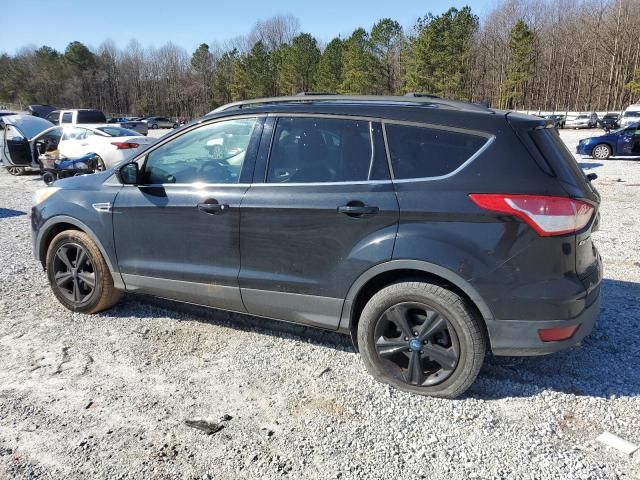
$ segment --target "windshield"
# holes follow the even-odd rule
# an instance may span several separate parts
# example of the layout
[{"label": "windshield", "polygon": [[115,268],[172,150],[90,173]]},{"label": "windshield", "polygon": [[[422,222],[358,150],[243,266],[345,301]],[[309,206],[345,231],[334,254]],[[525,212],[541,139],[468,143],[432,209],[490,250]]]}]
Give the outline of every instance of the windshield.
[{"label": "windshield", "polygon": [[104,127],[99,127],[95,129],[105,133],[110,136],[113,137],[137,136],[139,136],[139,133],[132,130],[114,126],[108,126]]},{"label": "windshield", "polygon": [[623,114],[623,117],[628,118],[640,118],[640,111],[628,111]]}]

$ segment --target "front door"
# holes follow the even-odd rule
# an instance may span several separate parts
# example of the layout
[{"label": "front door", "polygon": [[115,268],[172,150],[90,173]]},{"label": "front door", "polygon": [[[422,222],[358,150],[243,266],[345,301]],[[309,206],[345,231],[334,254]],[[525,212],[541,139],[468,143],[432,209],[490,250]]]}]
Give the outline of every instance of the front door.
[{"label": "front door", "polygon": [[242,175],[251,175],[260,137],[262,120],[257,118],[239,118],[200,125],[175,135],[149,152],[141,169],[141,186],[124,186],[116,197],[113,212],[114,236],[119,268],[128,290],[152,294],[174,299],[236,311],[244,311],[237,282],[240,264],[239,243],[239,207],[244,194],[248,187]]},{"label": "front door", "polygon": [[618,135],[617,148],[617,155],[626,156],[633,155],[634,145],[635,132],[635,128],[628,127]]},{"label": "front door", "polygon": [[2,156],[10,165],[21,166],[31,166],[33,162],[33,154],[32,145],[26,136],[22,133],[20,129],[13,125],[9,124],[4,126],[3,133],[3,147]]},{"label": "front door", "polygon": [[241,251],[242,265],[239,282],[244,303],[250,314],[337,329],[344,300],[350,287],[360,274],[375,265],[391,258],[398,221],[398,206],[389,174],[380,127],[376,122],[325,117],[292,116],[277,118],[270,148],[265,128],[260,156],[270,151],[267,167],[256,166],[256,174],[261,174],[246,194],[241,206]]}]

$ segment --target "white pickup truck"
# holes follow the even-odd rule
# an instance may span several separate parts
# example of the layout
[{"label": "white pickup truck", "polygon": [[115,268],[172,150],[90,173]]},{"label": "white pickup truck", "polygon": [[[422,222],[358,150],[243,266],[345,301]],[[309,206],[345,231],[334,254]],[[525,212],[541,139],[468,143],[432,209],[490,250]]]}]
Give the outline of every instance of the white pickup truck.
[{"label": "white pickup truck", "polygon": [[103,112],[99,110],[91,109],[71,109],[67,110],[54,110],[47,115],[46,119],[58,126],[71,125],[82,125],[103,124],[118,125],[126,129],[134,130],[143,135],[147,135],[148,129],[146,122],[128,120],[120,118],[118,122],[108,122]]}]

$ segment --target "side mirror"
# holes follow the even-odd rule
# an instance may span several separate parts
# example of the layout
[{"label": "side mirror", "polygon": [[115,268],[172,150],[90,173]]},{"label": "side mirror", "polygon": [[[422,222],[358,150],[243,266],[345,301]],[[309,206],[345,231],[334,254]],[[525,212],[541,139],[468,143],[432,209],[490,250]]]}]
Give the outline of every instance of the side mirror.
[{"label": "side mirror", "polygon": [[127,185],[137,185],[139,182],[139,168],[138,163],[134,162],[132,163],[128,163],[119,168],[116,172],[118,178],[122,184]]}]

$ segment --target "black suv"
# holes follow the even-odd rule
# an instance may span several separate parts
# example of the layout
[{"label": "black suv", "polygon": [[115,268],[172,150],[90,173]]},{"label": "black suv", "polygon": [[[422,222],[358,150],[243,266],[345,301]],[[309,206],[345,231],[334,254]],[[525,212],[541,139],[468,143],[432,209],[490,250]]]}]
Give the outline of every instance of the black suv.
[{"label": "black suv", "polygon": [[600,308],[601,259],[590,238],[598,223],[599,196],[549,121],[456,101],[414,97],[345,97],[331,95],[253,100],[227,105],[161,139],[130,161],[109,171],[62,180],[36,194],[32,220],[35,255],[46,269],[54,294],[67,309],[94,314],[115,304],[122,291],[135,292],[349,333],[371,375],[406,391],[450,398],[462,394],[475,380],[487,351],[497,355],[535,355],[549,353],[578,344],[592,329]]}]

